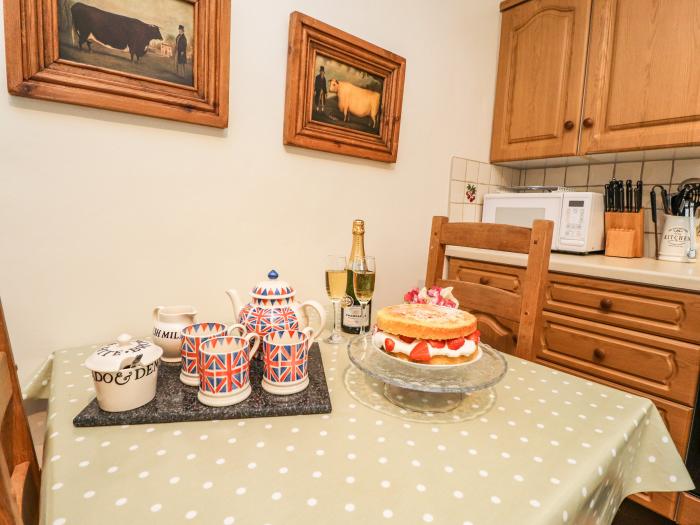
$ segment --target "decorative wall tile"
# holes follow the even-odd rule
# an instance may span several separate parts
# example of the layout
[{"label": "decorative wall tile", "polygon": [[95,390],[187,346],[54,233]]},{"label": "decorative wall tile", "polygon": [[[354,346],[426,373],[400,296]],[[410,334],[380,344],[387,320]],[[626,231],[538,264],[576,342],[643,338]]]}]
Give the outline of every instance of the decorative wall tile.
[{"label": "decorative wall tile", "polygon": [[452,180],[450,183],[450,202],[455,203],[459,203],[461,204],[465,202],[465,182],[461,180]]},{"label": "decorative wall tile", "polygon": [[546,168],[545,173],[544,184],[550,186],[565,186],[565,179],[566,167],[560,167],[558,168]]},{"label": "decorative wall tile", "polygon": [[452,157],[451,172],[451,180],[457,180],[464,181],[466,180],[467,166],[467,160],[463,158],[458,157],[454,156],[456,157]]},{"label": "decorative wall tile", "polygon": [[601,165],[592,165],[589,167],[588,186],[601,186],[608,183],[612,178],[615,164],[603,164]]},{"label": "decorative wall tile", "polygon": [[476,199],[477,188],[477,184],[470,183],[466,183],[464,195],[465,195],[465,203],[469,204],[470,203],[475,203]]},{"label": "decorative wall tile", "polygon": [[575,166],[570,166],[566,168],[565,181],[565,185],[568,187],[583,187],[587,186],[588,182],[589,166],[585,165],[577,165]]}]

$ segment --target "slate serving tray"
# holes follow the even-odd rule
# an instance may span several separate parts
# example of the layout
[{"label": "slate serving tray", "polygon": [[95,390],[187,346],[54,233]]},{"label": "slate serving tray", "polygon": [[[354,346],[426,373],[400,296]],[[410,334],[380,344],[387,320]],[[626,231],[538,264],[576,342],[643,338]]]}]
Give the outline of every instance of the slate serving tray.
[{"label": "slate serving tray", "polygon": [[162,363],[159,368],[156,397],[144,406],[125,412],[107,412],[100,409],[95,398],[74,418],[73,423],[76,427],[87,427],[132,424],[144,424],[267,417],[330,413],[332,409],[320,351],[318,344],[314,344],[309,353],[309,385],[304,391],[286,396],[280,396],[267,393],[261,386],[263,363],[258,359],[253,360],[250,374],[252,389],[251,395],[244,401],[235,405],[224,407],[211,407],[204,405],[197,400],[197,387],[186,386],[179,379],[180,365]]}]

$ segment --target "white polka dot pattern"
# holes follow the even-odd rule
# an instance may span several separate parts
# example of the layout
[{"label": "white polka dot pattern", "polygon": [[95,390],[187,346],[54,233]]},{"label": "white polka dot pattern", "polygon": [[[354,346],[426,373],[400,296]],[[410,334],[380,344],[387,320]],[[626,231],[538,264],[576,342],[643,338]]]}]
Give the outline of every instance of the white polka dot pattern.
[{"label": "white polka dot pattern", "polygon": [[[99,512],[101,525],[136,523],[152,515],[158,523],[206,523],[232,525],[239,523],[279,524],[292,511],[296,521],[313,524],[326,516],[336,516],[339,522],[360,520],[369,523],[459,523],[466,525],[509,523],[516,514],[521,522],[536,525],[559,515],[562,523],[608,522],[620,503],[621,495],[630,491],[685,490],[690,484],[656,409],[648,401],[508,356],[510,370],[491,398],[474,397],[461,405],[465,410],[456,420],[447,415],[414,415],[404,410],[387,411],[370,393],[381,391],[381,384],[362,375],[344,376],[349,361],[343,348],[323,345],[322,351],[332,395],[333,413],[325,415],[82,429],[72,427],[71,416],[92,398],[91,379],[81,367],[86,349],[65,351],[44,370],[54,375],[41,390],[50,401],[44,475],[47,524],[64,525],[87,523]],[[354,391],[368,393],[367,398],[351,396],[344,385],[355,380]]]}]

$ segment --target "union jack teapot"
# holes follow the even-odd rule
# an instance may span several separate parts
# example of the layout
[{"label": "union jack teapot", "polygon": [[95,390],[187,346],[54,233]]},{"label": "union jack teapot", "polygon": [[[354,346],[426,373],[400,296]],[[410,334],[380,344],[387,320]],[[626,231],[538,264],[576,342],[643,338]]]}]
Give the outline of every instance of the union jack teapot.
[{"label": "union jack teapot", "polygon": [[325,325],[326,319],[325,309],[316,301],[309,300],[300,304],[294,300],[295,291],[287,282],[278,279],[278,273],[272,269],[268,274],[268,280],[259,282],[249,293],[253,300],[243,307],[236,289],[229,289],[226,293],[232,301],[235,319],[245,327],[248,333],[256,333],[263,337],[266,333],[288,330],[302,330],[309,325],[306,309],[310,308],[316,311],[320,320],[320,326],[314,329],[314,333],[319,334]]}]

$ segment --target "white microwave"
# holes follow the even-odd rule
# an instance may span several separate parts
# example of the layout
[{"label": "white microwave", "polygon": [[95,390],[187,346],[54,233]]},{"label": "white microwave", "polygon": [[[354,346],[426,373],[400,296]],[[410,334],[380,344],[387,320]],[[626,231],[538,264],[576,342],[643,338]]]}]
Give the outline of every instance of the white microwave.
[{"label": "white microwave", "polygon": [[604,250],[604,203],[602,194],[593,192],[556,191],[549,193],[504,193],[488,194],[484,195],[482,222],[531,227],[534,220],[539,219],[552,220],[554,224],[552,243],[552,250],[575,253],[588,253]]}]

